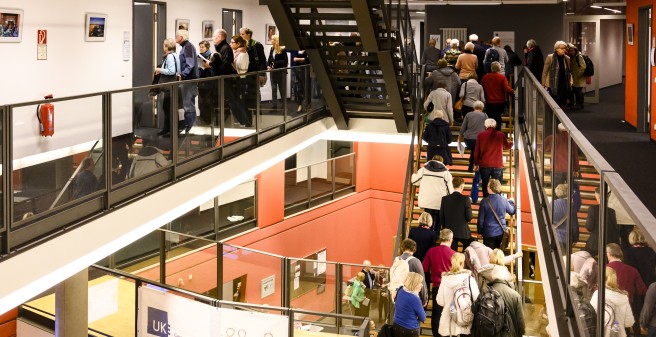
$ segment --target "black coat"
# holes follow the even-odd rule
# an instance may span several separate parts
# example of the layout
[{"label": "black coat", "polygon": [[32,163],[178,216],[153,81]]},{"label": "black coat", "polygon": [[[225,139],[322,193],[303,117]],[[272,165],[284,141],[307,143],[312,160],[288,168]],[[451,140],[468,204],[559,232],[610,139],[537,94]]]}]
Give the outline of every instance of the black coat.
[{"label": "black coat", "polygon": [[437,238],[437,232],[428,228],[414,227],[410,229],[408,238],[414,240],[416,243],[416,252],[412,255],[422,262],[426,254],[429,249],[436,246]]},{"label": "black coat", "polygon": [[[589,205],[588,212],[586,219],[585,226],[590,234],[584,249],[594,255],[599,250],[598,243],[599,213],[599,205]],[[616,220],[616,216],[615,212],[612,208],[608,208],[607,221],[607,227],[606,231],[607,235],[607,243],[619,243],[619,232]]]},{"label": "black coat", "polygon": [[225,75],[236,74],[237,72],[233,65],[234,61],[234,54],[232,49],[224,39],[220,44],[214,46],[216,50],[219,55],[214,55],[214,61],[210,64],[213,70],[215,75]]},{"label": "black coat", "polygon": [[[451,150],[448,145],[452,139],[452,132],[448,123],[444,120],[440,118],[435,118],[426,126],[422,138],[428,143],[427,150],[427,159],[432,160],[433,156],[437,154],[441,155],[444,159],[443,163],[446,165],[452,165],[452,157]],[[441,143],[441,147],[437,145]]]},{"label": "black coat", "polygon": [[249,56],[249,61],[248,72],[252,72],[262,70],[266,70],[266,56],[264,52],[264,48],[262,44],[258,42],[251,38],[247,43],[247,52]]},{"label": "black coat", "polygon": [[469,227],[469,222],[472,220],[473,216],[470,198],[457,191],[442,198],[440,213],[440,223],[445,228],[452,230],[454,238],[461,239],[471,239],[471,233]]},{"label": "black coat", "polygon": [[527,53],[526,58],[526,64],[531,72],[536,78],[540,82],[542,77],[542,73],[544,66],[544,57],[539,46],[536,46]]}]

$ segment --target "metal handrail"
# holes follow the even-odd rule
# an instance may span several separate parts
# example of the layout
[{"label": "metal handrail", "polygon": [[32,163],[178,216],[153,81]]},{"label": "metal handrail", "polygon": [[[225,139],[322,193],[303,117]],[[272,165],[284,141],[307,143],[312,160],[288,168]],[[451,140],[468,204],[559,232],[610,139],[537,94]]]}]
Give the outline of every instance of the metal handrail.
[{"label": "metal handrail", "polygon": [[[68,188],[72,183],[82,167],[82,163],[93,154],[93,152],[97,145],[99,144],[100,140],[97,140],[89,151],[87,155],[78,166],[66,183],[49,208],[49,209],[53,209],[57,204],[61,198],[68,189]],[[102,153],[104,154],[104,149]],[[93,163],[96,164],[97,162]]]},{"label": "metal handrail", "polygon": [[352,152],[347,154],[336,157],[330,158],[325,160],[302,166],[287,170],[283,171],[286,173],[293,172],[291,171],[296,171],[309,167],[324,163],[327,163],[339,159],[351,156],[355,156],[355,153]]}]

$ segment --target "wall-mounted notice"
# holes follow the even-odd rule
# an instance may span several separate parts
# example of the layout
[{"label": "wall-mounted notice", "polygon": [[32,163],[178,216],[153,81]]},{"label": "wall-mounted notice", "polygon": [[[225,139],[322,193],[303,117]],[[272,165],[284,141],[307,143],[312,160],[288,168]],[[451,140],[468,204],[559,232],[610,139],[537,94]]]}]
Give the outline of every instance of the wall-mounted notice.
[{"label": "wall-mounted notice", "polygon": [[271,295],[275,292],[275,275],[271,275],[261,281],[261,298],[264,298]]},{"label": "wall-mounted notice", "polygon": [[[317,260],[320,261],[327,261],[327,253],[325,249],[317,253]],[[317,274],[320,275],[325,273],[326,271],[326,263],[323,263],[319,262],[317,268]]]},{"label": "wall-mounted notice", "polygon": [[501,45],[502,49],[505,45],[509,45],[513,51],[518,52],[515,48],[515,32],[513,31],[494,31],[492,35],[497,36],[501,39]]}]

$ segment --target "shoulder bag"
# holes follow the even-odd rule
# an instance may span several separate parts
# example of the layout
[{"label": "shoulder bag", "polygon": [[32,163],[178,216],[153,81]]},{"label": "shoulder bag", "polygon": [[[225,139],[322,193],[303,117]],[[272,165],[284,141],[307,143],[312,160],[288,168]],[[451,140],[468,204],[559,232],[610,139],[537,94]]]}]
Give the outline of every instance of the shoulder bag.
[{"label": "shoulder bag", "polygon": [[456,102],[454,106],[454,111],[460,113],[464,105],[465,98],[467,94],[467,82],[465,82],[465,84],[464,95],[457,101]]},{"label": "shoulder bag", "polygon": [[510,236],[510,230],[508,225],[504,231],[503,226],[490,201],[488,196],[488,198],[486,198],[487,202],[497,221],[503,232],[503,236],[502,241],[500,247],[500,249],[505,250],[508,248]]}]

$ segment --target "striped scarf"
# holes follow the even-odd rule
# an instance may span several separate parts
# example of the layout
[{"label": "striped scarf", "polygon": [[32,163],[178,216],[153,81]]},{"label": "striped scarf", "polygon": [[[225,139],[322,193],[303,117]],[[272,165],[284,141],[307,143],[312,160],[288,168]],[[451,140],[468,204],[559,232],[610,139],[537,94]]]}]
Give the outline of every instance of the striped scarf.
[{"label": "striped scarf", "polygon": [[550,77],[549,86],[553,95],[557,98],[559,89],[560,65],[559,58],[562,58],[564,67],[564,73],[567,78],[565,82],[566,83],[565,92],[571,92],[571,85],[568,75],[570,71],[569,66],[569,62],[568,57],[564,55],[561,57],[559,57],[556,51],[552,55],[550,71]]}]

